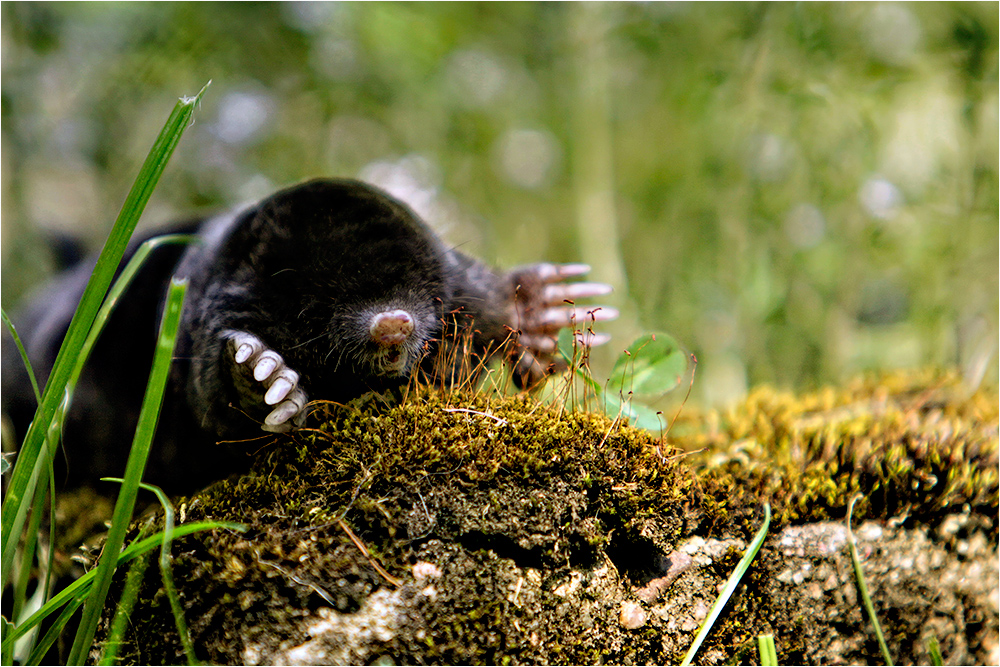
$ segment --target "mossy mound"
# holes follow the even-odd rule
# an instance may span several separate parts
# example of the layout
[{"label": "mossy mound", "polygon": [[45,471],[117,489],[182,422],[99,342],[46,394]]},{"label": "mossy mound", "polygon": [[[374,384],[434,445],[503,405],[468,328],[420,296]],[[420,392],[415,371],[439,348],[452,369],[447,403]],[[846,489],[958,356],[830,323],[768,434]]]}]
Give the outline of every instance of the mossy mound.
[{"label": "mossy mound", "polygon": [[844,389],[827,388],[816,393],[797,395],[765,387],[753,391],[743,403],[727,411],[694,416],[698,429],[677,442],[686,449],[701,452],[701,463],[710,473],[702,476],[724,487],[712,493],[726,498],[729,507],[769,498],[781,521],[842,519],[852,496],[863,495],[855,510],[856,517],[909,519],[913,523],[935,524],[968,504],[970,511],[992,518],[993,537],[997,529],[998,452],[997,441],[998,403],[996,390],[968,391],[955,375],[927,372],[860,379]]},{"label": "mossy mound", "polygon": [[[223,664],[424,663],[665,663],[680,660],[713,599],[760,522],[762,500],[771,500],[777,519],[752,571],[698,661],[755,660],[749,649],[758,632],[775,632],[781,662],[878,661],[855,599],[848,601],[853,584],[842,554],[809,554],[810,544],[838,544],[837,519],[855,489],[867,494],[864,514],[890,523],[870,541],[869,566],[881,567],[879,539],[940,554],[939,571],[965,543],[965,559],[952,574],[992,567],[992,591],[996,589],[997,393],[963,394],[955,380],[892,379],[798,398],[760,390],[730,414],[685,412],[672,445],[599,415],[558,411],[523,398],[496,399],[425,392],[397,406],[326,407],[317,427],[276,438],[258,452],[252,473],[222,482],[181,505],[182,521],[213,519],[245,522],[246,534],[219,531],[186,537],[176,543],[174,570],[199,658]],[[170,663],[184,660],[156,567],[150,567],[122,658],[138,663]],[[899,660],[918,660],[927,651],[913,643],[935,611],[870,580],[877,605],[908,608],[898,624],[884,619]],[[963,612],[935,632],[969,633],[976,613],[981,632],[997,632],[986,589],[965,592]],[[989,657],[990,645],[957,644],[939,636],[947,660],[976,661]],[[789,558],[821,559],[830,556],[820,586],[822,597]],[[799,530],[827,536],[785,554]],[[961,527],[938,539],[951,517],[961,515]],[[958,451],[966,458],[955,474],[948,464]],[[834,652],[829,636],[832,627],[845,638]],[[918,567],[910,575],[936,580]],[[969,550],[971,535],[987,536]]]}]

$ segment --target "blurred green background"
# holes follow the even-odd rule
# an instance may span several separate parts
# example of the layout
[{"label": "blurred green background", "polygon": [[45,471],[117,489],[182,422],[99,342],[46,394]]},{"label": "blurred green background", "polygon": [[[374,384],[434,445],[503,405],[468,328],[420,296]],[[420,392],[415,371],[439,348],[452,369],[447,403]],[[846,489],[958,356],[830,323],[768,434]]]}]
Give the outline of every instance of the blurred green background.
[{"label": "blurred green background", "polygon": [[932,366],[957,367],[972,381],[997,381],[998,279],[998,4],[518,3],[399,4],[391,3],[2,3],[2,303],[8,309],[53,267],[45,236],[67,233],[99,247],[146,152],[177,97],[212,84],[143,219],[149,226],[251,200],[299,180],[321,175],[360,176],[405,199],[453,244],[500,267],[535,261],[586,261],[617,290],[606,302],[623,310],[611,345],[594,359],[595,373],[607,377],[612,357],[643,331],[668,330],[700,359],[693,398],[709,404],[731,401],[759,382],[804,389],[866,370]]}]

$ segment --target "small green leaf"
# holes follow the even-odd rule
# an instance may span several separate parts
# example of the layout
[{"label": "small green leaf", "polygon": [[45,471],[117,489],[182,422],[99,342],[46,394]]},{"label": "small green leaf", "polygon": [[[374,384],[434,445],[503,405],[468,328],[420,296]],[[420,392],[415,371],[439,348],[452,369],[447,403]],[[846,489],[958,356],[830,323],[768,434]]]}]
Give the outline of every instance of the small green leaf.
[{"label": "small green leaf", "polygon": [[572,330],[568,328],[564,328],[559,331],[557,339],[557,348],[558,352],[568,364],[572,364],[574,356],[574,335]]},{"label": "small green leaf", "polygon": [[937,666],[943,665],[943,660],[938,641],[933,635],[928,641],[927,645],[930,658],[931,664]]},{"label": "small green leaf", "polygon": [[687,354],[670,335],[662,332],[657,332],[642,336],[632,343],[616,362],[608,388],[608,394],[617,393],[645,397],[656,397],[671,391],[680,384],[687,369],[688,359]]},{"label": "small green leaf", "polygon": [[648,431],[659,432],[667,425],[661,414],[644,405],[639,404],[627,399],[624,402],[618,394],[606,393],[604,397],[605,403],[605,413],[612,417],[619,415],[627,417],[631,425]]}]

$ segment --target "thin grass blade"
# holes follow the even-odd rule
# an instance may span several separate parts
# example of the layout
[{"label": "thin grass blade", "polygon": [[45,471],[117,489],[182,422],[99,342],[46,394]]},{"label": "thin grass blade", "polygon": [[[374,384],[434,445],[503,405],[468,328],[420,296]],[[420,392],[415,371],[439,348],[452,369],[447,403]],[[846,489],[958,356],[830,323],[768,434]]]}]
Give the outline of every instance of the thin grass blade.
[{"label": "thin grass blade", "polygon": [[720,594],[713,604],[695,639],[681,664],[683,666],[690,665],[699,648],[711,630],[719,616],[758,552],[766,537],[769,527],[771,515],[769,503],[764,503],[765,516],[763,524],[748,547],[739,563]]},{"label": "thin grass blade", "polygon": [[763,667],[777,667],[778,663],[777,660],[776,649],[773,635],[758,635],[758,643],[760,658],[760,665]]},{"label": "thin grass blade", "polygon": [[931,664],[937,667],[943,665],[943,659],[941,654],[938,640],[932,636],[928,641],[928,648]]},{"label": "thin grass blade", "polygon": [[[124,588],[119,600],[103,650],[99,665],[112,665],[117,663],[118,651],[123,642],[124,636],[140,591],[142,581],[148,566],[150,559],[145,557],[140,557],[133,560],[128,571]],[[151,527],[154,519],[150,518],[141,530],[139,539],[143,538]]]},{"label": "thin grass blade", "polygon": [[851,500],[848,507],[847,522],[848,541],[850,554],[863,604],[868,614],[878,642],[880,650],[887,665],[891,667],[894,663],[890,654],[866,584],[857,550],[856,541],[852,529],[852,516],[855,503],[861,496],[856,494]]},{"label": "thin grass blade", "polygon": [[29,377],[37,403],[41,403],[42,396],[37,383],[35,374],[25,349],[14,325],[4,310],[0,307],[0,316],[10,332],[21,357]]},{"label": "thin grass blade", "polygon": [[32,665],[41,665],[48,652],[58,639],[68,622],[84,603],[85,597],[81,595],[70,600],[61,610],[55,621],[48,629],[43,637],[33,648],[25,664]]},{"label": "thin grass blade", "polygon": [[[141,482],[140,488],[150,491],[156,495],[164,511],[164,528],[159,561],[163,583],[170,603],[176,626],[189,665],[199,664],[192,643],[172,574],[171,550],[175,527],[174,520],[175,514],[174,509],[165,493],[158,487]],[[113,655],[109,663],[108,656],[104,656],[99,664],[113,664]],[[124,480],[117,478],[102,478],[102,481],[113,481],[123,484]],[[118,609],[122,608],[121,602]],[[132,599],[131,604],[135,605]]]},{"label": "thin grass blade", "polygon": [[[46,496],[51,485],[52,471],[50,470],[48,475],[50,482],[48,486],[40,484],[36,487],[35,497],[32,505],[35,509],[31,516],[23,547],[25,556],[19,564],[16,583],[13,593],[13,606],[10,618],[19,619],[33,612],[32,607],[40,608],[47,597],[51,571],[51,559],[42,554],[38,539],[42,520],[46,514],[42,511],[46,504]],[[26,592],[33,573],[32,562],[36,551],[38,556],[39,571],[46,572],[30,601],[26,598]],[[14,649],[14,655],[18,658],[22,658],[31,653],[37,635],[33,634],[23,638],[21,642]],[[55,522],[50,519],[50,557],[52,546],[51,539]]]}]

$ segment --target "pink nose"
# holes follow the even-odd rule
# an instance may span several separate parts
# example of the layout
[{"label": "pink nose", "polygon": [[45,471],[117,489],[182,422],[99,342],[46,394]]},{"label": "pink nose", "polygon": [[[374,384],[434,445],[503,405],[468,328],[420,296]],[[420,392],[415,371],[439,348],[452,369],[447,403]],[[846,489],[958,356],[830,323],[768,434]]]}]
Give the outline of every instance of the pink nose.
[{"label": "pink nose", "polygon": [[379,313],[372,318],[370,329],[370,335],[373,341],[384,346],[398,345],[404,343],[414,329],[413,319],[409,313],[403,310],[392,310]]}]

